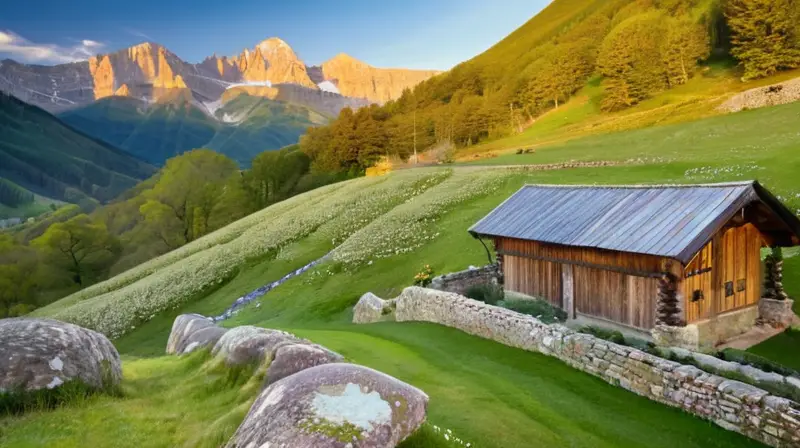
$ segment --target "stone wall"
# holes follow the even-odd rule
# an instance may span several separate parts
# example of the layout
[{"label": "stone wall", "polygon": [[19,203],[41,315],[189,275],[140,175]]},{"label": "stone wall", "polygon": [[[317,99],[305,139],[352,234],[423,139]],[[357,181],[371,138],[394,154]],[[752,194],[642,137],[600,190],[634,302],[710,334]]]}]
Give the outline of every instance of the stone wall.
[{"label": "stone wall", "polygon": [[732,97],[721,105],[718,109],[725,112],[737,112],[746,109],[752,109],[790,103],[800,100],[800,77],[786,82],[748,90]]},{"label": "stone wall", "polygon": [[560,325],[547,325],[532,317],[472,300],[456,294],[415,287],[405,289],[396,302],[396,320],[431,322],[451,327],[514,347],[555,357],[576,368],[652,400],[681,409],[699,417],[709,420],[726,429],[738,432],[774,447],[800,446],[800,404],[785,398],[772,395],[757,387],[708,373],[696,367],[663,359],[630,347],[614,344],[590,335],[578,333]]},{"label": "stone wall", "polygon": [[478,268],[473,268],[458,272],[446,274],[433,279],[430,288],[442,291],[464,294],[471,286],[489,283],[496,283],[498,278],[498,266],[493,264]]},{"label": "stone wall", "polygon": [[785,328],[790,326],[795,318],[793,310],[794,301],[789,299],[783,300],[777,300],[766,298],[762,298],[759,304],[759,320],[764,324],[772,326],[776,328]]}]

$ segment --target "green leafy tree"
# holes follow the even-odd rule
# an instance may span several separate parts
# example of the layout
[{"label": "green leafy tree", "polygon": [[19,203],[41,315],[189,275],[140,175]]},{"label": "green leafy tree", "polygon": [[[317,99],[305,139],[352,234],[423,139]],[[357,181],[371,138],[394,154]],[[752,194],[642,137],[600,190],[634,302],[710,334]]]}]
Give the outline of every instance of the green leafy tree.
[{"label": "green leafy tree", "polygon": [[598,57],[598,64],[601,74],[606,77],[606,94],[602,104],[603,109],[609,111],[618,110],[636,104],[654,93],[667,88],[667,76],[665,68],[661,62],[664,36],[664,16],[657,11],[632,17],[624,21],[611,31],[602,44]]},{"label": "green leafy tree", "polygon": [[670,87],[685,84],[695,73],[699,61],[704,60],[709,56],[711,50],[709,35],[706,28],[701,24],[693,22],[687,18],[668,18],[666,22],[666,33],[663,40],[662,59],[666,69],[668,83]]},{"label": "green leafy tree", "polygon": [[39,248],[48,261],[63,267],[70,275],[73,282],[80,286],[84,286],[89,282],[103,275],[118,254],[120,249],[118,239],[109,233],[104,223],[93,222],[89,216],[82,214],[62,223],[52,224],[43,235],[32,241],[32,245]]},{"label": "green leafy tree", "polygon": [[202,236],[211,230],[209,224],[216,207],[224,197],[224,190],[233,176],[239,176],[238,168],[235,162],[223,155],[210,150],[198,149],[168,160],[153,188],[144,193],[147,200],[139,209],[151,231],[169,248],[180,246]]},{"label": "green leafy tree", "polygon": [[33,309],[35,301],[35,284],[36,258],[32,250],[25,246],[16,243],[9,234],[0,234],[0,318],[17,316]]},{"label": "green leafy tree", "polygon": [[529,81],[527,99],[529,103],[548,106],[551,104],[556,108],[584,85],[586,80],[594,70],[595,54],[593,43],[587,40],[581,40],[555,46],[535,65],[534,73]]},{"label": "green leafy tree", "polygon": [[269,151],[261,153],[253,160],[252,167],[244,176],[243,180],[247,203],[252,211],[259,210],[271,204],[289,197],[302,176],[309,172],[310,157],[293,147],[276,151]]},{"label": "green leafy tree", "polygon": [[798,32],[799,6],[797,0],[726,0],[724,14],[731,31],[731,54],[743,64],[745,80],[769,76],[780,70],[795,68],[800,66],[800,52],[798,48]]}]

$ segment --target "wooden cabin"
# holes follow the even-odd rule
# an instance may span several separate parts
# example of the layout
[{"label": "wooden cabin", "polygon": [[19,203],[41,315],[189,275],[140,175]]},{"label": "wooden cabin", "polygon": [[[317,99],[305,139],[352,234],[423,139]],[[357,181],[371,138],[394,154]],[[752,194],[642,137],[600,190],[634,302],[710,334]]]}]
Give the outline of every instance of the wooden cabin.
[{"label": "wooden cabin", "polygon": [[712,345],[749,329],[757,318],[762,285],[761,248],[768,246],[794,246],[800,244],[800,220],[757,181],[722,184],[655,186],[576,186],[530,185],[524,187],[468,230],[475,238],[492,239],[506,290],[545,299],[568,312],[571,318],[583,317],[648,332],[656,326],[660,279],[672,272],[679,303],[681,325],[703,326],[700,337]]}]

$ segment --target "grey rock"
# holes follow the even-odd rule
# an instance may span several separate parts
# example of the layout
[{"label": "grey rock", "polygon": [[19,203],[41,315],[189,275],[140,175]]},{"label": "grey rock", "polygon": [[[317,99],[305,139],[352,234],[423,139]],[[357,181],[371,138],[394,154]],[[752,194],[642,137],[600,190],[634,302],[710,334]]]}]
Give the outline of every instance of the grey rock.
[{"label": "grey rock", "polygon": [[718,386],[718,390],[748,403],[756,403],[768,394],[766,391],[751,385],[737,381],[731,380],[725,380]]},{"label": "grey rock", "polygon": [[267,384],[272,384],[286,377],[301,371],[318,365],[343,362],[344,358],[339,354],[317,345],[301,344],[283,344],[275,350],[274,358],[269,365],[267,372]]},{"label": "grey rock", "polygon": [[263,446],[301,448],[320,447],[344,448],[349,447],[371,448],[395,446],[418,429],[425,422],[428,398],[424,392],[385,374],[362,366],[336,363],[322,365],[304,370],[274,383],[262,392],[253,405],[244,421],[229,441],[226,447],[259,447]]},{"label": "grey rock", "polygon": [[739,365],[738,371],[750,380],[753,384],[767,384],[780,385],[784,383],[784,378],[782,375],[772,372],[766,372],[748,365]]},{"label": "grey rock", "polygon": [[174,320],[171,332],[168,341],[166,349],[166,354],[181,354],[187,345],[187,341],[193,333],[201,329],[215,326],[214,323],[203,316],[198,314],[185,314],[179,316]]},{"label": "grey rock", "polygon": [[785,378],[785,383],[790,387],[797,391],[800,391],[800,378],[799,378],[792,376],[788,376],[786,377]]},{"label": "grey rock", "polygon": [[196,350],[208,347],[214,347],[218,340],[229,330],[215,325],[208,327],[202,328],[192,332],[178,348],[178,354],[182,355],[191,353]]},{"label": "grey rock", "polygon": [[213,356],[224,358],[225,363],[229,365],[240,365],[252,363],[261,363],[272,358],[276,349],[281,343],[290,342],[302,342],[295,336],[286,332],[251,326],[241,326],[229,330],[219,338],[212,351]]},{"label": "grey rock", "polygon": [[72,380],[80,381],[88,386],[96,388],[112,387],[118,385],[122,377],[121,362],[118,352],[111,342],[102,334],[71,324],[48,319],[20,318],[0,319],[0,393],[15,390],[27,390],[52,389]]},{"label": "grey rock", "polygon": [[391,306],[390,304],[373,294],[368,292],[362,296],[354,308],[353,324],[367,324],[381,321],[384,314],[384,310]]},{"label": "grey rock", "polygon": [[725,361],[710,355],[694,352],[691,353],[692,358],[696,361],[699,367],[705,370],[713,372],[736,372],[741,366],[740,364],[732,362]]}]

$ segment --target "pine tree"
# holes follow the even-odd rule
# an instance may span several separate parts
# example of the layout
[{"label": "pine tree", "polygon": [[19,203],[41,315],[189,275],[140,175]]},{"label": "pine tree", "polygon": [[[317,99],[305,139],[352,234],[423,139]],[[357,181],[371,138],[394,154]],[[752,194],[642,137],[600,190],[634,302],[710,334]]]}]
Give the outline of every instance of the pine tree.
[{"label": "pine tree", "polygon": [[669,272],[664,272],[658,282],[657,324],[671,326],[681,326],[679,301],[677,295],[677,277],[673,274]]},{"label": "pine tree", "polygon": [[744,68],[744,80],[769,76],[780,70],[795,68],[800,66],[800,54],[797,29],[798,17],[798,0],[727,0],[724,13],[731,31],[732,55],[740,61]]},{"label": "pine tree", "polygon": [[780,247],[772,248],[771,254],[766,257],[765,266],[764,297],[775,300],[787,300],[788,296],[783,287],[782,279],[783,261],[782,251]]}]

